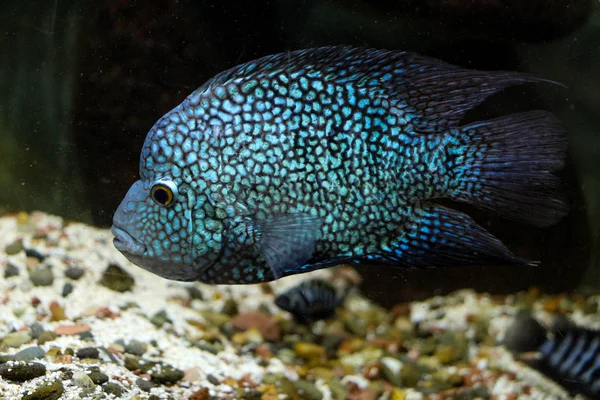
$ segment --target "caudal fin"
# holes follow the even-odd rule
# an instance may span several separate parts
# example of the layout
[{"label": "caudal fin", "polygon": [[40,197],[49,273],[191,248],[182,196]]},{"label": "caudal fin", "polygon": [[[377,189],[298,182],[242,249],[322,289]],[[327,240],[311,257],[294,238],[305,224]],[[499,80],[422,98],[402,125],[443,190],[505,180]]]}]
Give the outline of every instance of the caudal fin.
[{"label": "caudal fin", "polygon": [[552,172],[562,168],[568,145],[564,129],[554,115],[544,111],[530,111],[466,125],[461,128],[461,135],[466,136],[469,148],[465,157],[464,167],[458,170],[458,188],[455,199],[471,203],[478,207],[495,212],[506,217],[527,222],[540,227],[552,225],[566,215],[568,210],[559,178]]}]

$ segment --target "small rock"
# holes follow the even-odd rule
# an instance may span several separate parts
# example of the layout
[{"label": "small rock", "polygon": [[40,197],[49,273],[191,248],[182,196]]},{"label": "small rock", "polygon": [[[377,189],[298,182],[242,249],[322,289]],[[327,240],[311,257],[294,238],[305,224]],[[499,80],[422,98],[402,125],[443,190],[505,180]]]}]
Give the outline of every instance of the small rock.
[{"label": "small rock", "polygon": [[143,343],[136,340],[131,340],[125,347],[125,352],[126,352],[130,354],[141,356],[142,355],[146,352],[147,345]]},{"label": "small rock", "polygon": [[20,253],[24,248],[23,243],[21,239],[18,239],[13,242],[5,247],[5,251],[7,255],[14,255]]},{"label": "small rock", "polygon": [[295,382],[295,385],[298,390],[299,394],[302,399],[313,400],[321,400],[323,397],[323,395],[317,388],[314,384],[308,381],[304,380],[299,380]]},{"label": "small rock", "polygon": [[200,301],[204,300],[203,294],[202,293],[200,289],[196,286],[189,286],[188,288],[187,286],[188,293],[191,299],[202,300]]},{"label": "small rock", "polygon": [[93,347],[85,347],[80,349],[79,349],[76,354],[78,358],[82,359],[86,358],[97,359],[99,358],[99,352],[97,348]]},{"label": "small rock", "polygon": [[85,271],[84,269],[78,266],[71,266],[67,268],[65,272],[65,276],[71,279],[76,280],[80,279],[83,275],[84,275]]},{"label": "small rock", "polygon": [[83,394],[89,394],[94,392],[96,386],[90,377],[84,372],[79,371],[74,373],[72,381],[76,386],[80,388]]},{"label": "small rock", "polygon": [[546,329],[527,311],[523,311],[516,315],[514,321],[508,329],[506,329],[503,344],[511,351],[521,353],[519,352],[532,351],[538,348],[546,339]]},{"label": "small rock", "polygon": [[32,338],[31,337],[28,331],[20,331],[14,332],[8,334],[2,339],[2,343],[10,347],[19,347],[24,344],[30,342]]},{"label": "small rock", "polygon": [[32,346],[21,350],[14,355],[14,359],[17,361],[30,361],[36,359],[40,359],[45,357],[45,351],[41,347],[37,346]]},{"label": "small rock", "polygon": [[83,332],[82,331],[79,335],[79,338],[83,341],[93,341],[94,337],[92,333],[93,332],[87,331]]},{"label": "small rock", "polygon": [[56,301],[52,301],[49,306],[51,313],[50,321],[55,322],[55,321],[59,321],[67,319],[66,316],[65,312],[64,307],[60,306]]},{"label": "small rock", "polygon": [[57,334],[55,332],[49,331],[45,331],[41,333],[40,334],[38,338],[38,344],[41,345],[49,341],[53,341],[57,338]]},{"label": "small rock", "polygon": [[44,332],[43,326],[40,323],[36,322],[32,324],[29,329],[30,336],[35,339],[39,338],[40,334]]},{"label": "small rock", "polygon": [[324,347],[312,343],[304,342],[298,342],[294,344],[294,350],[298,356],[306,360],[319,359],[323,358],[325,355],[325,351]]},{"label": "small rock", "polygon": [[62,294],[63,297],[67,297],[73,291],[74,287],[72,283],[68,282],[66,283],[65,283],[63,287]]},{"label": "small rock", "polygon": [[221,382],[218,378],[211,374],[208,374],[207,376],[207,380],[212,384],[216,386],[220,384]]},{"label": "small rock", "polygon": [[18,276],[20,272],[18,267],[11,263],[7,263],[4,273],[4,278],[8,279],[9,278],[14,276]]},{"label": "small rock", "polygon": [[114,395],[116,399],[117,398],[121,398],[119,397],[124,393],[124,389],[119,385],[116,383],[111,382],[107,382],[107,383],[102,385],[102,387],[103,391],[109,395]]},{"label": "small rock", "polygon": [[97,367],[95,368],[90,368],[88,374],[93,383],[97,385],[101,385],[107,382],[108,382],[109,378],[106,374],[102,373]]},{"label": "small rock", "polygon": [[242,330],[246,330],[252,328],[257,328],[265,339],[272,341],[277,341],[280,337],[280,331],[279,326],[266,314],[261,312],[252,311],[239,314],[232,319],[232,323],[234,328]]},{"label": "small rock", "polygon": [[151,323],[160,328],[161,327],[166,323],[170,323],[173,322],[169,319],[167,314],[165,310],[162,310],[153,315],[150,321],[151,321]]},{"label": "small rock", "polygon": [[15,360],[13,355],[0,355],[0,364],[6,363],[7,362]]},{"label": "small rock", "polygon": [[26,256],[29,257],[35,258],[41,262],[47,257],[43,255],[38,251],[32,248],[30,248],[25,250]]},{"label": "small rock", "polygon": [[151,389],[156,386],[156,385],[149,381],[141,378],[138,378],[135,382],[138,387],[143,391],[146,392],[150,392]]},{"label": "small rock", "polygon": [[58,335],[72,335],[79,334],[83,332],[90,331],[91,329],[90,325],[86,324],[77,324],[75,325],[65,325],[57,327],[56,327],[54,332]]},{"label": "small rock", "polygon": [[229,298],[225,302],[221,310],[221,313],[226,314],[232,316],[233,316],[239,313],[237,304],[233,299]]},{"label": "small rock", "polygon": [[205,320],[218,327],[222,327],[225,324],[231,320],[231,317],[225,314],[213,312],[209,310],[204,310],[200,312],[200,313]]},{"label": "small rock", "polygon": [[62,396],[64,389],[61,380],[56,380],[51,384],[38,387],[33,393],[24,395],[21,400],[58,400]]},{"label": "small rock", "polygon": [[35,269],[29,273],[29,278],[32,283],[36,286],[51,286],[53,282],[54,278],[53,272],[50,267],[41,267]]},{"label": "small rock", "polygon": [[0,365],[0,376],[5,379],[18,382],[22,382],[38,377],[45,375],[46,371],[46,367],[42,364],[33,362],[27,363],[22,362],[12,363],[13,362]]},{"label": "small rock", "polygon": [[165,364],[158,363],[149,371],[153,382],[160,384],[173,384],[181,380],[184,376],[184,372],[169,365]]},{"label": "small rock", "polygon": [[210,394],[208,388],[202,388],[197,391],[193,393],[192,394],[189,398],[189,400],[209,400],[211,399]]},{"label": "small rock", "polygon": [[98,282],[102,285],[110,289],[118,292],[122,292],[131,291],[133,287],[135,282],[133,277],[123,269],[119,266],[115,264],[110,264],[105,271],[102,276],[101,280]]}]

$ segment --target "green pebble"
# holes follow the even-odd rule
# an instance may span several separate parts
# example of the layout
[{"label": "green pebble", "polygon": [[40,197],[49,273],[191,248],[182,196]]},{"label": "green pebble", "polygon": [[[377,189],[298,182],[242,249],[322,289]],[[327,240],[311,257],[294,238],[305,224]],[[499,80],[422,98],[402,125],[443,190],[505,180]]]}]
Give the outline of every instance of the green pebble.
[{"label": "green pebble", "polygon": [[7,263],[7,264],[4,271],[4,278],[6,279],[10,278],[14,276],[18,276],[20,272],[18,267],[11,263]]},{"label": "green pebble", "polygon": [[230,316],[226,314],[218,313],[206,310],[205,311],[201,311],[200,313],[204,319],[213,325],[217,327],[220,327],[231,320]]},{"label": "green pebble", "polygon": [[5,379],[17,382],[22,382],[45,375],[46,371],[46,367],[42,364],[33,362],[28,363],[20,362],[14,363],[6,363],[0,365],[0,376]]},{"label": "green pebble", "polygon": [[163,326],[165,323],[169,323],[173,322],[169,319],[167,314],[165,310],[161,310],[152,316],[150,322],[154,325],[159,328]]},{"label": "green pebble", "polygon": [[108,383],[101,385],[102,389],[106,394],[115,396],[115,398],[119,398],[124,392],[124,390],[121,386],[117,384],[112,382],[108,382]]},{"label": "green pebble", "polygon": [[99,282],[101,285],[118,292],[122,292],[131,291],[133,287],[135,282],[133,277],[121,267],[115,264],[110,264],[105,271],[102,276],[101,280]]},{"label": "green pebble", "polygon": [[51,384],[38,387],[33,393],[24,395],[21,400],[58,400],[62,396],[64,389],[61,380],[56,380]]},{"label": "green pebble", "polygon": [[10,244],[5,247],[5,251],[7,255],[14,255],[19,253],[25,249],[21,240],[16,240]]},{"label": "green pebble", "polygon": [[229,298],[225,302],[221,311],[222,314],[225,314],[231,316],[238,314],[238,308],[237,304],[233,299]]},{"label": "green pebble", "polygon": [[189,286],[188,288],[187,286],[188,293],[191,299],[202,300],[200,301],[204,300],[204,297],[201,290],[196,286]]},{"label": "green pebble", "polygon": [[20,332],[15,332],[7,334],[2,340],[2,343],[10,347],[19,347],[24,344],[30,342],[32,339],[28,331],[18,331]]},{"label": "green pebble", "polygon": [[96,368],[94,369],[90,369],[88,375],[94,384],[98,385],[102,385],[108,382],[109,378],[107,375],[99,371],[100,370]]},{"label": "green pebble", "polygon": [[74,372],[72,381],[75,385],[81,389],[81,393],[86,394],[90,394],[94,392],[96,386],[92,380],[87,373],[83,372]]},{"label": "green pebble", "polygon": [[167,364],[160,364],[160,363],[155,366],[149,371],[153,382],[160,384],[173,384],[179,381],[184,377],[184,372],[171,366]]},{"label": "green pebble", "polygon": [[299,380],[295,382],[295,386],[297,389],[302,399],[313,400],[321,400],[323,397],[323,395],[317,388],[314,384],[306,380]]},{"label": "green pebble", "polygon": [[36,286],[51,286],[54,280],[54,276],[51,267],[41,267],[34,270],[30,272],[29,277],[30,281]]},{"label": "green pebble", "polygon": [[40,333],[37,341],[38,341],[39,346],[47,342],[55,340],[57,337],[56,333],[52,331],[45,331],[41,333]]}]

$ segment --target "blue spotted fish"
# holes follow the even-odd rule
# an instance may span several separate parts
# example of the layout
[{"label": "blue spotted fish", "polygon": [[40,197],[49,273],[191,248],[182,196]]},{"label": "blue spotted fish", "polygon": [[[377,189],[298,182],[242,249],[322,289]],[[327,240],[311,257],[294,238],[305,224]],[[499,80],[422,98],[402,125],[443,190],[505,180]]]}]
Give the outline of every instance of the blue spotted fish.
[{"label": "blue spotted fish", "polygon": [[257,283],[345,263],[384,264],[407,268],[442,267],[462,265],[525,265],[529,262],[512,254],[503,244],[465,214],[437,204],[436,199],[447,198],[541,227],[553,224],[568,212],[554,171],[562,167],[567,147],[564,129],[553,115],[544,111],[530,111],[462,125],[463,114],[506,86],[546,81],[523,73],[472,71],[412,53],[340,46],[333,46],[272,55],[234,67],[215,76],[157,121],[148,134],[141,153],[140,179],[132,185],[113,217],[114,245],[132,262],[167,279],[222,284]]}]

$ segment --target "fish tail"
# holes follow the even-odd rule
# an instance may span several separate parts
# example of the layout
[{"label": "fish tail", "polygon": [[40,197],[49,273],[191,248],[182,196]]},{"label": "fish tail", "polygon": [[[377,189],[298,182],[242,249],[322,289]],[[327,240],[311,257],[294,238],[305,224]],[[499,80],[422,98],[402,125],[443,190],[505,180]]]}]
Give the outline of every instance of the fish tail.
[{"label": "fish tail", "polygon": [[559,221],[569,210],[559,179],[553,172],[562,169],[568,145],[564,129],[556,117],[546,111],[530,111],[506,116],[482,122],[471,123],[460,128],[460,137],[468,143],[462,152],[457,152],[456,159],[456,187],[452,196],[456,200],[468,202],[480,208],[495,212],[505,217],[530,223],[539,227],[549,226]]}]

